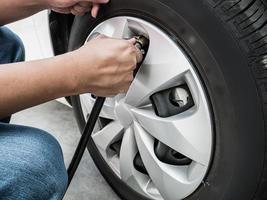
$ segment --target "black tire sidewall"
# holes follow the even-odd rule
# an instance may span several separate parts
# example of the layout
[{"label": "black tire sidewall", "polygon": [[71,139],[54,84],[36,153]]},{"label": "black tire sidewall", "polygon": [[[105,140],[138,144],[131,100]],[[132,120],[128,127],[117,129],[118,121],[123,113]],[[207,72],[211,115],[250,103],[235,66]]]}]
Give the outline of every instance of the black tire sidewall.
[{"label": "black tire sidewall", "polygon": [[[158,26],[169,34],[169,36],[183,47],[192,60],[206,88],[210,100],[210,104],[213,110],[214,122],[214,154],[209,172],[203,183],[196,192],[186,199],[195,199],[212,200],[217,199],[230,200],[243,199],[241,200],[252,199],[260,180],[264,164],[265,138],[263,111],[261,104],[261,100],[257,92],[255,81],[248,66],[248,62],[245,50],[240,47],[237,40],[226,25],[221,21],[212,8],[206,1],[184,0],[163,0],[159,1],[155,0],[146,1],[138,0],[129,0],[126,4],[124,0],[113,0],[110,4],[103,6],[97,19],[93,19],[88,15],[81,17],[75,19],[72,32],[70,39],[70,51],[81,46],[92,29],[103,20],[116,16],[132,16],[142,18]],[[103,175],[121,197],[128,200],[144,199],[118,179],[102,158],[92,140],[90,140],[89,149],[92,156],[98,167]],[[84,127],[84,121],[78,99],[77,97],[72,97],[76,115],[80,127]],[[197,39],[192,43],[192,37]]]}]

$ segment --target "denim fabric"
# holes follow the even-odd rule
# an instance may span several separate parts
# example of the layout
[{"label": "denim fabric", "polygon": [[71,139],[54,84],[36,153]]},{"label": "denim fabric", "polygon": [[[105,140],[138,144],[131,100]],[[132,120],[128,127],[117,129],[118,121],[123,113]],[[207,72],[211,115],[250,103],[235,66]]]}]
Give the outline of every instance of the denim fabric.
[{"label": "denim fabric", "polygon": [[57,200],[62,198],[66,189],[67,183],[67,173],[64,164],[61,148],[56,139],[49,134],[41,130],[33,128],[3,123],[0,123],[0,200]]},{"label": "denim fabric", "polygon": [[[4,27],[0,27],[0,64],[4,64],[18,62],[24,61],[25,57],[25,53],[24,46],[22,42],[19,37],[9,30],[8,28]],[[6,117],[8,118],[2,119],[1,118],[0,122],[3,122],[7,123],[10,121],[10,117]]]},{"label": "denim fabric", "polygon": [[[55,138],[54,138],[46,132],[38,129],[15,125],[11,125],[3,122],[9,122],[9,118],[1,121],[0,124],[0,200],[57,200],[62,198],[67,186],[67,173],[65,167],[61,148]],[[0,27],[0,64],[10,63],[22,61],[24,60],[24,48],[20,39],[7,28]]]},{"label": "denim fabric", "polygon": [[4,64],[9,63],[24,61],[25,57],[25,53],[24,46],[22,42],[19,37],[7,28],[5,27],[0,27],[0,64]]}]

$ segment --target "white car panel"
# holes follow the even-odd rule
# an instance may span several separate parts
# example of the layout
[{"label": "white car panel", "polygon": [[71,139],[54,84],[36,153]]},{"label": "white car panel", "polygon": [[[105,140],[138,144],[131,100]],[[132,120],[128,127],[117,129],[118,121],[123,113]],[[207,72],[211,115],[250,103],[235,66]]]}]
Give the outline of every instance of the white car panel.
[{"label": "white car panel", "polygon": [[[24,44],[25,48],[26,57],[26,61],[29,61],[39,59],[48,58],[54,56],[54,54],[50,35],[49,24],[48,16],[50,11],[49,10],[45,10],[25,19],[9,24],[6,26],[9,28],[17,34],[22,40]],[[58,101],[64,104],[69,106],[64,97],[60,99],[58,99]]]}]

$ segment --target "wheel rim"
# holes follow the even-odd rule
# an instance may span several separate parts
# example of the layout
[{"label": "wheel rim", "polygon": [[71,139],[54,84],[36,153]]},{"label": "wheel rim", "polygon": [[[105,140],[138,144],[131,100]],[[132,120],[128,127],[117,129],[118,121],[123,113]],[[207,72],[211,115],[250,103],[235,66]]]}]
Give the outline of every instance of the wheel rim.
[{"label": "wheel rim", "polygon": [[[142,66],[136,76],[127,94],[121,94],[111,98],[107,98],[100,116],[111,120],[111,122],[101,129],[98,127],[92,137],[100,153],[111,168],[117,175],[121,179],[133,189],[145,196],[156,200],[165,199],[182,199],[192,194],[199,186],[202,182],[208,170],[211,159],[212,151],[212,143],[213,137],[210,110],[204,89],[192,63],[178,45],[165,33],[155,26],[141,19],[123,16],[111,18],[101,23],[92,31],[88,37],[97,32],[111,37],[120,38],[128,38],[137,33],[149,37],[150,41],[150,46]],[[194,106],[181,113],[170,117],[164,118],[157,116],[151,104],[150,96],[158,92],[185,84],[188,86],[189,90],[194,102]],[[159,141],[192,161],[186,165],[174,165],[163,162],[155,155],[155,141]],[[79,95],[84,116],[87,118],[95,101],[91,94]],[[139,153],[147,174],[140,172],[134,164],[137,153]],[[110,147],[115,144],[119,147],[117,152]]]}]

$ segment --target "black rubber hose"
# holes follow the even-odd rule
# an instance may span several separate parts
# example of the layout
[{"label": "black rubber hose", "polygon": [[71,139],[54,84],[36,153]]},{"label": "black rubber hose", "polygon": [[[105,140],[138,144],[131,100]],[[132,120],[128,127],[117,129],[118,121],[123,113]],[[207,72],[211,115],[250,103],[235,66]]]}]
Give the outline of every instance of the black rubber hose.
[{"label": "black rubber hose", "polygon": [[80,140],[77,148],[75,152],[71,162],[69,166],[67,171],[68,175],[68,186],[69,186],[77,169],[79,165],[86,148],[97,121],[104,103],[106,99],[105,97],[97,97],[97,98],[93,107],[88,121],[87,122]]}]

